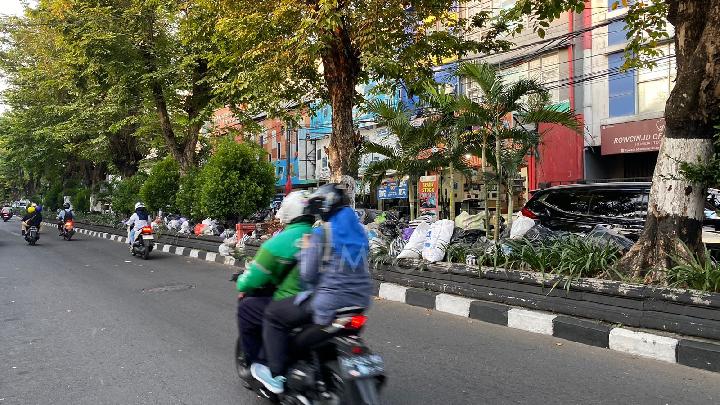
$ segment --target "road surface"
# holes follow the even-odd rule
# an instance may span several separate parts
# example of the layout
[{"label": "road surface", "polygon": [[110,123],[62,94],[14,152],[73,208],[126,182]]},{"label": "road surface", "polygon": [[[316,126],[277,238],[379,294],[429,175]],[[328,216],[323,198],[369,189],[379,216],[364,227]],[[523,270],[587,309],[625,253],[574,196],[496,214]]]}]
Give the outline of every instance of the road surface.
[{"label": "road surface", "polygon": [[[0,405],[17,404],[265,404],[239,384],[234,370],[233,353],[236,331],[234,308],[236,293],[228,280],[233,268],[154,251],[149,262],[132,257],[124,245],[79,234],[72,242],[61,241],[51,229],[42,234],[38,246],[30,247],[19,237],[19,223],[15,220],[0,225]],[[660,362],[467,319],[392,302],[377,301],[369,315],[366,338],[370,346],[385,357],[389,379],[384,397],[387,404],[713,404],[720,403],[720,374]],[[163,291],[164,287],[186,285],[194,288]]]}]

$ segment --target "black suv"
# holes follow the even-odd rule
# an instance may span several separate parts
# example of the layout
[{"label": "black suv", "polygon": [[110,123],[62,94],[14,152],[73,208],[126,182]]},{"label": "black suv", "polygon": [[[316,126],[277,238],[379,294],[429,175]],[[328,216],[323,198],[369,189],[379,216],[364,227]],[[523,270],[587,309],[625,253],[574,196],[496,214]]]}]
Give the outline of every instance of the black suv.
[{"label": "black suv", "polygon": [[[537,220],[541,224],[553,230],[585,233],[590,231],[598,224],[609,225],[628,237],[636,240],[644,225],[647,213],[648,201],[651,182],[637,182],[631,183],[615,182],[559,186],[536,191],[521,211],[524,216]],[[706,220],[706,225],[715,224],[716,220]],[[713,210],[717,208],[709,206]]]}]

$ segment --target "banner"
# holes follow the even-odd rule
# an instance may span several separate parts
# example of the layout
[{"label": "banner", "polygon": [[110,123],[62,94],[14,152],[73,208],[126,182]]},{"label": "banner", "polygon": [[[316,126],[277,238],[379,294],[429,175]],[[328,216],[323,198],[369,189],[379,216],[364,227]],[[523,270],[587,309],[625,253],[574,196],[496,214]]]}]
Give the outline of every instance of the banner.
[{"label": "banner", "polygon": [[437,219],[438,215],[438,180],[437,176],[433,175],[431,176],[424,176],[420,177],[418,189],[418,195],[419,211],[420,215],[427,214],[434,215]]},{"label": "banner", "polygon": [[408,185],[406,180],[394,179],[389,179],[383,180],[377,190],[378,199],[382,200],[397,199],[408,199]]}]

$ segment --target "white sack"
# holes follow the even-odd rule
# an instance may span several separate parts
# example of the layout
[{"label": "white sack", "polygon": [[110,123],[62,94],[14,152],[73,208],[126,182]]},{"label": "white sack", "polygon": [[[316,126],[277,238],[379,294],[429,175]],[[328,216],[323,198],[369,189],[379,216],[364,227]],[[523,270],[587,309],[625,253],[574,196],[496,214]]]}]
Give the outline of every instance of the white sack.
[{"label": "white sack", "polygon": [[444,258],[446,249],[448,246],[454,230],[455,225],[453,221],[445,219],[433,223],[429,235],[424,244],[422,252],[422,258],[430,262],[436,262],[440,261]]}]

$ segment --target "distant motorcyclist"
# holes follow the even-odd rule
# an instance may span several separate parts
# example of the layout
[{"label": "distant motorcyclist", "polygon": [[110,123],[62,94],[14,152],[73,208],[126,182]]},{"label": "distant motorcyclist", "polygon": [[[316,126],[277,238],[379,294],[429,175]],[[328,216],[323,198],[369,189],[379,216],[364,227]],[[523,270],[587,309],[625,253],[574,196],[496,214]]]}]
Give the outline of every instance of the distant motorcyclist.
[{"label": "distant motorcyclist", "polygon": [[42,221],[42,213],[38,212],[35,204],[34,204],[27,209],[27,213],[22,217],[21,222],[21,230],[22,236],[24,236],[28,228],[34,226],[40,231],[40,225]]},{"label": "distant motorcyclist", "polygon": [[149,215],[146,209],[144,204],[141,202],[137,202],[135,205],[135,211],[129,219],[125,224],[128,228],[128,243],[131,249],[137,234],[142,228],[149,225]]},{"label": "distant motorcyclist", "polygon": [[74,219],[74,214],[69,203],[63,203],[63,209],[59,212],[57,217],[58,221],[58,229],[61,235],[62,235],[64,224],[66,221]]}]

